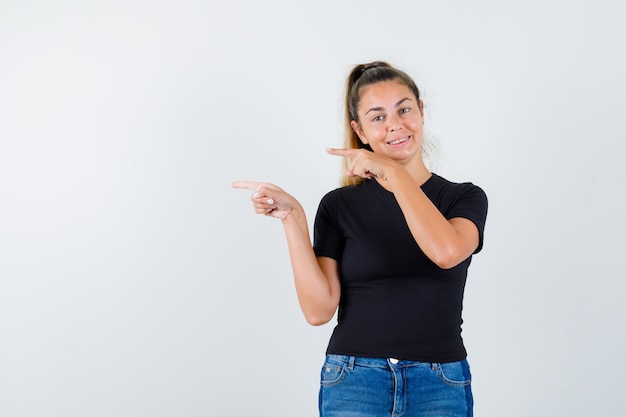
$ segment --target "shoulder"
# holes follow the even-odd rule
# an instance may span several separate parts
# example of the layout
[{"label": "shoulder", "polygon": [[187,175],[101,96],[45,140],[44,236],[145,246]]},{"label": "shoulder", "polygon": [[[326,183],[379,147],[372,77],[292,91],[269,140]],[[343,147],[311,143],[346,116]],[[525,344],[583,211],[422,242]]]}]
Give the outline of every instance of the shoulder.
[{"label": "shoulder", "polygon": [[371,186],[370,181],[364,181],[364,182],[354,185],[343,186],[332,190],[326,193],[322,198],[321,202],[334,202],[340,200],[348,200],[357,199],[369,194],[372,190]]},{"label": "shoulder", "polygon": [[354,185],[343,186],[332,190],[328,192],[324,195],[319,203],[317,213],[318,215],[325,215],[333,217],[340,217],[356,215],[362,214],[363,209],[371,207],[372,198],[377,192],[371,180]]},{"label": "shoulder", "polygon": [[465,217],[469,216],[474,217],[478,216],[482,218],[486,216],[488,205],[487,195],[482,188],[470,182],[453,182],[434,174],[422,187],[424,192],[446,217],[450,218],[456,216],[460,216]]},{"label": "shoulder", "polygon": [[432,184],[425,183],[431,187],[424,191],[447,219],[458,217],[466,218],[475,224],[479,233],[479,243],[478,247],[474,253],[478,253],[482,249],[484,229],[485,227],[488,209],[488,202],[486,194],[482,188],[470,182],[464,182],[458,183],[450,181],[433,174],[432,180]]},{"label": "shoulder", "polygon": [[442,198],[451,198],[463,196],[474,196],[487,200],[486,194],[481,187],[471,182],[454,182],[433,173],[431,178],[424,184],[423,189],[425,193]]}]

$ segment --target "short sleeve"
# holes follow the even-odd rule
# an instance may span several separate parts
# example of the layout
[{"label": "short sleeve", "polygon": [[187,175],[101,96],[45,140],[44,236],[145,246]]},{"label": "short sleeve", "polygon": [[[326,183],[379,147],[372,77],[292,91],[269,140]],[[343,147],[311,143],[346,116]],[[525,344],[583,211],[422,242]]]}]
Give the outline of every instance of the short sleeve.
[{"label": "short sleeve", "polygon": [[338,194],[335,189],[324,196],[320,202],[316,215],[314,223],[314,237],[313,248],[316,256],[323,256],[332,258],[339,261],[343,251],[344,239],[339,227],[338,211]]},{"label": "short sleeve", "polygon": [[479,234],[479,243],[474,253],[479,253],[483,246],[484,235],[488,206],[488,200],[485,192],[479,187],[470,183],[460,184],[459,191],[444,214],[447,219],[458,217],[466,218],[473,222],[477,227]]}]

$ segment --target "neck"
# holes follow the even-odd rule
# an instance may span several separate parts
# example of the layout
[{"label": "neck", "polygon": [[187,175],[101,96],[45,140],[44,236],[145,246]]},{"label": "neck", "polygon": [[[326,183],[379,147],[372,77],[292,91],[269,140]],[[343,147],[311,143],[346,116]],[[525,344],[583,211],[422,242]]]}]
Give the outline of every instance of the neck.
[{"label": "neck", "polygon": [[420,158],[415,158],[408,164],[404,167],[414,180],[421,186],[430,178],[432,174],[425,165],[423,160],[420,154]]},{"label": "neck", "polygon": [[432,175],[432,174],[425,166],[421,166],[424,168],[422,169],[421,169],[417,172],[413,172],[409,171],[409,172],[411,176],[420,186],[424,184]]}]

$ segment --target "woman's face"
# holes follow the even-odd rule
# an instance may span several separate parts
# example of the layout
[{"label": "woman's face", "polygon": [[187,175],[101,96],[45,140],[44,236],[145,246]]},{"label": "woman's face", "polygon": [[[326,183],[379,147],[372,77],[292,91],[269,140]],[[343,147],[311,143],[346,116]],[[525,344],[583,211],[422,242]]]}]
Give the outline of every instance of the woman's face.
[{"label": "woman's face", "polygon": [[393,80],[373,84],[362,88],[358,112],[360,122],[351,121],[352,126],[362,142],[369,145],[375,153],[378,153],[400,162],[407,162],[413,159],[416,155],[421,159],[421,148],[423,137],[423,103],[417,99],[411,90],[400,81]]}]

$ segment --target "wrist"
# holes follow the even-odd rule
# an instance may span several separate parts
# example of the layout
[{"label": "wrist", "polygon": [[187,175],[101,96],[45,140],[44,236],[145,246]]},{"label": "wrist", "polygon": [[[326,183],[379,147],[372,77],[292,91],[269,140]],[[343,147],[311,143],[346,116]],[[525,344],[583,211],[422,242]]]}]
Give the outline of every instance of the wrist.
[{"label": "wrist", "polygon": [[296,204],[282,219],[281,217],[281,222],[285,225],[287,225],[293,223],[298,223],[299,219],[303,217],[304,213],[303,209],[302,208],[299,204]]},{"label": "wrist", "polygon": [[385,176],[380,181],[385,188],[389,191],[393,193],[396,187],[398,182],[402,180],[403,175],[407,173],[406,169],[402,166],[398,164],[390,164],[385,170]]}]

